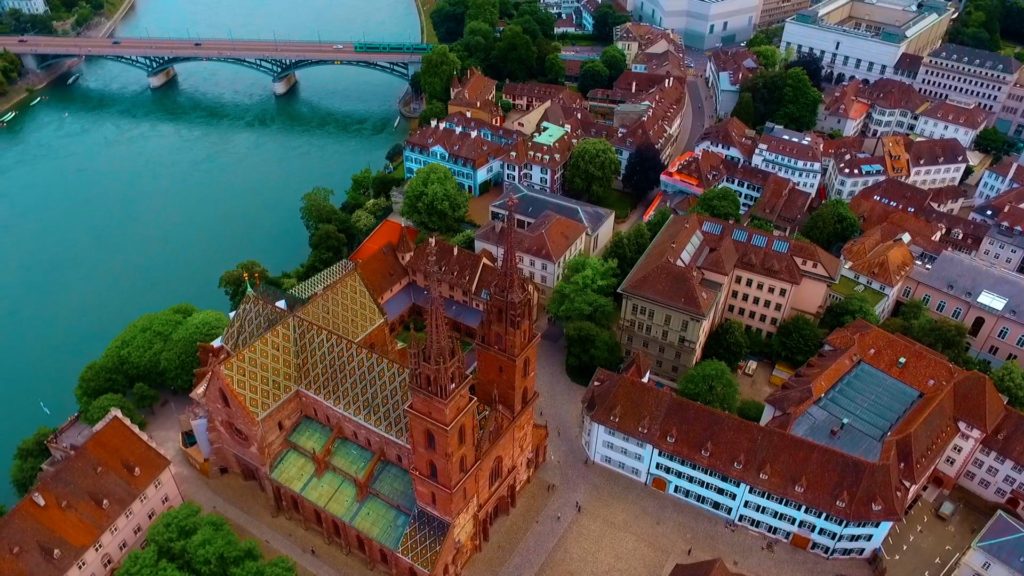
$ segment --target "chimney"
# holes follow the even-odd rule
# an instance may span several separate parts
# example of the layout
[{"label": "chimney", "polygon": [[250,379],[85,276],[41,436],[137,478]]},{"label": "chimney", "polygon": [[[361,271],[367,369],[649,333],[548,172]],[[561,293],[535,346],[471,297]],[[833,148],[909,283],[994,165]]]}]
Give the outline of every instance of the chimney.
[{"label": "chimney", "polygon": [[631,93],[635,93],[636,89],[636,83],[634,79],[631,84]]},{"label": "chimney", "polygon": [[32,500],[40,507],[45,507],[46,503],[44,498],[38,491],[34,491],[31,495]]},{"label": "chimney", "polygon": [[430,125],[432,126],[430,127],[436,128],[437,126],[437,119],[431,119]]},{"label": "chimney", "polygon": [[901,356],[898,361],[897,364],[897,368],[902,368],[905,366],[906,362],[906,358]]}]

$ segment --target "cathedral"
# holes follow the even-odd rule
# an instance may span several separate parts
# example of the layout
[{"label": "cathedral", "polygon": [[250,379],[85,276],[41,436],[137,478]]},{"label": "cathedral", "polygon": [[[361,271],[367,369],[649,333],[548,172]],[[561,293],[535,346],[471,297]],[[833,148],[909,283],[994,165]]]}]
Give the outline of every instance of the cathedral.
[{"label": "cathedral", "polygon": [[267,504],[347,552],[358,551],[372,568],[396,575],[457,575],[489,538],[495,521],[516,507],[518,496],[546,457],[547,428],[535,421],[537,348],[535,288],[516,268],[515,227],[506,227],[502,261],[485,293],[486,305],[474,342],[467,342],[452,330],[437,280],[443,273],[436,253],[451,247],[433,238],[426,241],[428,298],[419,308],[426,331],[406,335],[407,347],[390,332],[386,317],[354,264],[345,260],[285,293],[263,286],[248,290],[221,339],[202,348],[193,397],[199,441],[209,446],[209,465],[214,472],[237,474],[263,492]]}]

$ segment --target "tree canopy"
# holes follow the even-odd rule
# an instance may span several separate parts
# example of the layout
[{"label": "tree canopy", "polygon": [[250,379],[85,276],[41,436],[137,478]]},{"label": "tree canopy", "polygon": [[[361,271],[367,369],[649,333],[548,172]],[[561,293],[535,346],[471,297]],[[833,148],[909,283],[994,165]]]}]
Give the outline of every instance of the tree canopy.
[{"label": "tree canopy", "polygon": [[989,127],[981,130],[978,134],[974,142],[974,147],[977,151],[993,155],[993,161],[997,162],[1005,156],[1013,153],[1015,146],[1014,141],[995,127]]},{"label": "tree canopy", "polygon": [[422,57],[421,74],[420,80],[423,90],[429,101],[443,103],[447,103],[450,98],[452,80],[459,72],[461,65],[457,56],[445,45],[439,45]]},{"label": "tree canopy", "polygon": [[835,251],[860,233],[860,227],[857,216],[850,209],[848,204],[840,199],[832,199],[825,202],[810,215],[800,231],[802,235],[827,251]]},{"label": "tree canopy", "polygon": [[726,412],[735,413],[739,400],[739,387],[732,370],[724,363],[718,360],[705,360],[698,363],[681,377],[678,382],[678,392],[681,396],[707,406]]},{"label": "tree canopy", "polygon": [[613,41],[614,28],[629,21],[629,16],[618,12],[611,1],[606,0],[600,4],[593,14],[594,23],[593,26],[593,33],[599,42],[607,44]]},{"label": "tree canopy", "polygon": [[766,71],[777,70],[782,62],[782,53],[777,47],[770,45],[764,45],[751,48],[750,50],[757,58],[758,64]]},{"label": "tree canopy", "polygon": [[[812,83],[805,70],[799,66],[782,70],[772,70],[764,71],[747,80],[742,86],[741,99],[743,93],[750,94],[750,99],[753,105],[753,115],[749,125],[754,128],[759,128],[770,121],[798,131],[811,130],[816,124],[819,104],[822,100],[822,95]],[[742,110],[741,120],[747,121],[746,112]]]},{"label": "tree canopy", "polygon": [[295,566],[289,558],[281,556],[265,561],[256,542],[249,540],[240,540],[223,517],[212,514],[203,514],[197,505],[188,502],[162,513],[149,528],[147,535],[148,545],[145,549],[131,551],[118,570],[118,576],[177,576],[187,574],[197,576],[295,576]]},{"label": "tree canopy", "polygon": [[16,448],[11,469],[11,483],[19,497],[25,495],[34,485],[42,465],[51,455],[46,445],[47,439],[55,432],[55,428],[40,427],[30,436],[22,440]]},{"label": "tree canopy", "polygon": [[610,193],[613,179],[619,175],[620,164],[614,149],[608,141],[598,138],[584,138],[577,145],[571,153],[565,175],[565,182],[568,193],[571,197],[592,202],[599,201],[604,198]]},{"label": "tree canopy", "polygon": [[1010,406],[1019,410],[1024,410],[1024,372],[1016,362],[1011,360],[1004,363],[998,368],[992,371],[991,377],[998,391],[1002,394],[1007,396],[1007,402]]},{"label": "tree canopy", "polygon": [[612,45],[607,47],[601,52],[600,59],[600,63],[603,64],[608,73],[607,84],[610,87],[626,68],[626,54],[618,46]]},{"label": "tree canopy", "polygon": [[145,420],[139,412],[134,403],[123,395],[116,393],[109,393],[101,396],[92,401],[81,413],[82,420],[91,425],[94,425],[104,418],[112,408],[116,408],[120,409],[124,416],[137,425],[141,427],[145,426]]},{"label": "tree canopy", "polygon": [[979,369],[984,367],[968,354],[967,329],[962,323],[943,318],[934,318],[929,314],[927,306],[921,300],[912,300],[901,304],[895,315],[882,322],[882,327],[891,332],[904,335],[948,357],[950,361],[966,369]]},{"label": "tree canopy", "polygon": [[440,0],[430,13],[431,22],[439,41],[447,44],[459,40],[466,25],[466,16],[468,9],[468,0]]},{"label": "tree canopy", "polygon": [[653,240],[672,216],[672,212],[667,208],[663,207],[656,210],[645,223],[651,238]]},{"label": "tree canopy", "polygon": [[590,256],[577,256],[566,264],[561,278],[554,288],[548,304],[548,313],[561,322],[566,323],[577,321],[591,322],[599,326],[610,326],[615,319],[616,309],[613,296],[618,284],[616,266],[614,262]]},{"label": "tree canopy", "polygon": [[216,310],[197,310],[183,321],[163,344],[159,362],[159,366],[165,380],[166,387],[172,391],[180,393],[192,390],[194,373],[199,367],[197,348],[198,343],[213,341],[225,331],[229,321],[228,316]]},{"label": "tree canopy", "polygon": [[406,186],[402,214],[416,225],[421,231],[446,235],[457,233],[467,218],[469,195],[460,189],[454,177],[446,167],[438,164],[432,164],[418,169]]},{"label": "tree canopy", "polygon": [[533,77],[536,64],[536,49],[533,42],[520,26],[513,24],[505,28],[495,48],[492,64],[492,69],[496,77],[513,81],[524,81]]},{"label": "tree canopy", "polygon": [[622,282],[638,261],[651,242],[652,237],[648,228],[644,223],[637,223],[626,232],[616,231],[607,246],[603,255],[606,260],[615,260],[617,269],[617,281]]},{"label": "tree canopy", "polygon": [[737,414],[739,417],[752,422],[759,423],[763,414],[765,406],[762,402],[752,399],[741,399],[738,405]]},{"label": "tree canopy", "polygon": [[765,28],[757,31],[747,42],[747,47],[751,49],[763,46],[769,46],[778,47],[781,42],[784,25],[777,25],[769,28]]},{"label": "tree canopy", "polygon": [[724,220],[739,221],[740,217],[740,199],[735,191],[725,186],[715,186],[703,192],[698,198],[696,203],[689,212],[697,214],[703,214]]},{"label": "tree canopy", "polygon": [[237,264],[234,268],[223,273],[220,278],[218,284],[228,298],[232,310],[236,309],[246,293],[247,285],[251,286],[261,281],[269,281],[272,276],[262,264],[254,260],[247,260]]},{"label": "tree canopy", "polygon": [[817,353],[823,342],[822,330],[808,317],[801,315],[796,315],[779,323],[778,329],[771,341],[774,358],[796,366],[802,365]]},{"label": "tree canopy", "polygon": [[600,60],[588,62],[581,67],[577,87],[580,93],[585,97],[591,90],[608,87],[609,83],[609,71]]},{"label": "tree canopy", "polygon": [[842,300],[829,304],[818,325],[827,333],[844,326],[858,319],[862,319],[874,324],[878,323],[879,319],[869,299],[862,293],[855,292]]},{"label": "tree canopy", "polygon": [[610,328],[585,321],[573,321],[565,326],[566,348],[565,370],[567,374],[573,382],[582,385],[587,385],[597,369],[602,368],[617,371],[622,361],[622,350],[614,332]]},{"label": "tree canopy", "polygon": [[622,177],[622,183],[625,188],[632,192],[635,197],[642,198],[659,184],[661,174],[666,167],[657,148],[650,141],[645,141],[637,147],[628,157]]},{"label": "tree canopy", "polygon": [[748,341],[744,327],[739,321],[728,319],[720,323],[708,336],[702,352],[702,360],[718,360],[735,369],[748,353]]},{"label": "tree canopy", "polygon": [[823,69],[821,58],[809,52],[806,52],[801,54],[796,58],[788,62],[785,67],[786,70],[795,69],[800,69],[804,70],[812,86],[818,90],[821,90],[821,85]]}]

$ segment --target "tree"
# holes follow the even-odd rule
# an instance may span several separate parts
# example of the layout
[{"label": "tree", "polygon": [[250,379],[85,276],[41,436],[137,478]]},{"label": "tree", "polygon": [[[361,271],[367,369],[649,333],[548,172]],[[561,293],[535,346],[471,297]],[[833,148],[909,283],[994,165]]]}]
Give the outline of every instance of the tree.
[{"label": "tree", "polygon": [[857,216],[850,209],[847,203],[840,199],[832,199],[825,202],[811,214],[799,232],[809,240],[828,251],[834,251],[859,234],[860,228]]},{"label": "tree", "polygon": [[459,188],[455,178],[447,168],[439,164],[432,164],[418,170],[406,186],[402,215],[414,223],[419,229],[428,233],[453,234],[459,231],[467,216],[469,196]]},{"label": "tree", "polygon": [[931,317],[925,304],[918,300],[911,300],[900,305],[895,316],[891,317],[882,323],[882,327],[891,332],[904,335],[946,356],[952,362],[967,369],[978,369],[983,367],[964,351],[968,349],[967,329],[963,324],[944,318],[935,318]]},{"label": "tree", "polygon": [[430,13],[430,19],[439,41],[446,44],[456,42],[461,36],[466,24],[466,14],[468,10],[468,4],[466,0],[440,0]]},{"label": "tree", "polygon": [[604,88],[608,86],[609,78],[609,73],[606,67],[599,61],[590,61],[582,66],[577,84],[578,91],[585,97],[592,89]]},{"label": "tree", "polygon": [[543,8],[539,2],[519,2],[516,7],[516,13],[515,18],[509,23],[521,27],[528,36],[535,41],[543,38],[550,39],[554,39],[554,31],[555,17],[551,12]]},{"label": "tree", "polygon": [[[305,280],[334,265],[349,255],[349,243],[347,238],[331,225],[320,226],[309,238],[310,252],[305,263],[300,268],[300,280]],[[353,227],[356,228],[355,214],[353,214]],[[356,214],[362,213],[368,215],[364,210],[358,210]],[[375,221],[369,227],[370,231],[375,226]]]},{"label": "tree", "polygon": [[465,19],[467,23],[467,27],[474,22],[479,22],[489,26],[492,30],[497,26],[499,18],[499,9],[497,0],[469,0]]},{"label": "tree", "polygon": [[977,136],[974,143],[974,147],[977,151],[993,155],[993,161],[997,162],[1014,151],[1014,142],[1006,135],[994,127],[988,127],[980,131]]},{"label": "tree", "polygon": [[495,26],[479,21],[469,20],[462,38],[455,46],[459,60],[465,68],[474,68],[489,69],[491,63],[492,53],[495,43]]},{"label": "tree", "polygon": [[16,448],[11,469],[11,483],[19,497],[25,495],[34,485],[42,465],[51,455],[45,443],[54,432],[55,428],[40,427],[30,436],[22,440]]},{"label": "tree", "polygon": [[[182,393],[190,391],[194,384],[194,373],[199,367],[198,344],[211,342],[223,334],[229,323],[228,316],[216,310],[203,310],[196,312],[183,321],[163,344],[159,364],[167,388],[174,392]],[[334,228],[328,225],[320,229]]]},{"label": "tree", "polygon": [[580,141],[571,153],[565,175],[565,182],[568,193],[571,197],[588,201],[597,201],[604,198],[610,192],[613,179],[619,174],[620,164],[615,151],[607,140],[598,138],[585,138]]},{"label": "tree", "polygon": [[161,514],[150,527],[147,536],[148,545],[145,549],[135,550],[128,554],[117,572],[119,576],[177,576],[185,574],[200,576],[295,576],[294,564],[286,557],[280,556],[265,562],[257,544],[251,540],[240,540],[223,517],[213,514],[203,514],[197,504],[186,502]]},{"label": "tree", "polygon": [[728,366],[735,369],[746,356],[748,352],[748,343],[745,328],[740,322],[733,320],[724,320],[708,336],[701,356],[701,360],[720,360]]},{"label": "tree", "polygon": [[432,102],[446,104],[450,98],[452,79],[457,75],[461,65],[456,55],[450,51],[448,46],[442,45],[436,47],[422,57],[421,71],[421,83],[428,100]]},{"label": "tree", "polygon": [[610,44],[613,40],[613,34],[616,27],[629,21],[629,16],[618,12],[612,3],[608,1],[603,1],[594,12],[593,19],[594,19],[593,32],[598,41],[604,44]]},{"label": "tree", "polygon": [[475,251],[475,236],[476,230],[472,229],[467,229],[459,232],[448,239],[448,242],[453,245],[463,248],[470,251]]},{"label": "tree", "polygon": [[747,47],[751,49],[763,46],[771,46],[776,47],[780,45],[783,32],[783,25],[778,25],[772,27],[759,30],[748,40]]},{"label": "tree", "polygon": [[734,109],[733,114],[747,123],[749,106],[753,107],[752,121],[747,124],[756,128],[769,121],[800,131],[810,130],[816,125],[818,108],[823,96],[812,84],[804,69],[800,67],[793,67],[785,70],[764,71],[743,82],[740,99],[743,100],[743,93],[750,94],[750,104],[738,101],[737,106],[743,105],[738,115]]},{"label": "tree", "polygon": [[560,322],[567,323],[579,321],[590,322],[599,326],[610,326],[615,318],[616,308],[613,296],[618,284],[617,279],[617,270],[614,262],[589,256],[577,256],[569,261],[566,265],[561,278],[555,287],[548,303],[548,313]]},{"label": "tree", "polygon": [[796,315],[780,323],[777,331],[772,340],[772,347],[774,356],[777,361],[783,361],[796,366],[802,365],[817,353],[823,342],[822,332],[809,317],[801,315]]},{"label": "tree", "polygon": [[759,401],[751,399],[741,399],[738,405],[737,414],[739,417],[752,422],[759,423],[763,414],[765,405]]},{"label": "tree", "polygon": [[608,76],[607,86],[611,86],[626,68],[626,54],[617,46],[613,45],[607,47],[601,52],[600,59],[600,63],[606,68]]},{"label": "tree", "polygon": [[718,360],[705,360],[698,363],[678,380],[678,393],[686,398],[712,408],[731,413],[736,411],[739,398],[739,387],[732,370],[724,363]]},{"label": "tree", "polygon": [[615,232],[604,253],[603,258],[615,261],[618,273],[617,278],[618,282],[624,280],[643,254],[651,242],[650,232],[644,223],[638,223],[624,233],[620,231]]},{"label": "tree", "polygon": [[1007,396],[1007,402],[1010,406],[1019,410],[1024,409],[1024,372],[1014,360],[1005,362],[991,373],[991,377],[998,391],[1002,394]]},{"label": "tree", "polygon": [[388,150],[385,155],[386,161],[393,164],[401,160],[404,154],[404,147],[403,143],[399,142],[392,145]]},{"label": "tree", "polygon": [[119,408],[126,418],[142,428],[145,424],[145,421],[132,401],[120,394],[112,393],[106,394],[92,401],[81,413],[82,420],[91,425],[96,424],[106,416],[112,408]]},{"label": "tree", "polygon": [[757,121],[752,93],[748,91],[743,91],[739,96],[737,102],[732,111],[732,116],[740,120],[745,124],[749,126],[755,126]]},{"label": "tree", "polygon": [[425,105],[418,118],[420,126],[425,126],[430,124],[431,120],[440,120],[447,117],[447,107],[444,103],[436,102],[430,102]]},{"label": "tree", "polygon": [[879,320],[873,306],[864,294],[855,292],[842,300],[830,304],[826,309],[819,323],[820,327],[827,332],[831,332],[837,328],[842,327],[858,319],[862,319],[874,324],[878,324]]},{"label": "tree", "polygon": [[414,95],[419,96],[423,95],[422,78],[421,72],[417,70],[417,71],[412,74],[409,81],[409,86]]},{"label": "tree", "polygon": [[652,239],[658,234],[671,217],[672,213],[668,208],[661,207],[657,209],[650,217],[645,224]]},{"label": "tree", "polygon": [[798,68],[804,70],[812,86],[819,90],[821,89],[821,84],[823,69],[821,59],[810,52],[806,52],[786,64],[785,69],[789,70]]},{"label": "tree", "polygon": [[540,79],[542,82],[554,84],[562,84],[564,81],[565,69],[563,61],[558,54],[548,54],[545,59],[544,68],[544,74]]},{"label": "tree", "polygon": [[504,98],[500,100],[499,105],[503,113],[507,115],[514,107],[513,103],[509,100]]},{"label": "tree", "polygon": [[134,385],[131,392],[131,399],[133,404],[140,409],[151,409],[159,400],[159,393],[152,388],[141,382]]},{"label": "tree", "polygon": [[303,195],[300,204],[300,218],[308,234],[312,235],[320,225],[334,225],[338,219],[339,210],[333,203],[334,190],[318,186]]},{"label": "tree", "polygon": [[247,287],[256,284],[258,279],[269,279],[270,275],[266,268],[256,260],[247,260],[237,264],[234,268],[223,273],[218,282],[218,287],[222,289],[230,301],[230,309],[235,310],[246,293]]},{"label": "tree", "polygon": [[769,71],[773,70],[777,70],[782,62],[782,53],[777,47],[769,45],[753,47],[749,50],[757,57],[758,64],[764,69]]},{"label": "tree", "polygon": [[703,214],[724,220],[738,221],[740,217],[740,203],[739,198],[735,191],[725,186],[715,186],[703,192],[698,198],[696,203],[690,212],[697,214]]},{"label": "tree", "polygon": [[[197,310],[194,306],[187,304],[180,304],[159,312],[144,314],[132,322],[111,341],[101,358],[107,369],[117,372],[121,383],[116,391],[123,394],[138,381],[154,387],[164,387],[169,384],[168,375],[163,369],[162,358],[168,344],[179,329]],[[191,355],[196,353],[194,341]]]},{"label": "tree", "polygon": [[566,348],[565,371],[572,381],[581,385],[587,385],[598,368],[617,370],[622,361],[622,349],[614,333],[610,328],[583,321],[574,321],[565,326]]},{"label": "tree", "polygon": [[0,53],[0,78],[11,83],[16,82],[21,73],[23,65],[21,59],[16,55],[4,49]]},{"label": "tree", "polygon": [[520,26],[510,25],[505,28],[495,49],[492,61],[492,68],[497,78],[501,78],[513,81],[523,81],[532,77],[535,65],[536,50],[533,41],[525,34]]},{"label": "tree", "polygon": [[629,190],[638,198],[642,198],[659,184],[661,172],[665,169],[665,165],[657,148],[650,141],[644,141],[628,157],[622,178],[622,185]]},{"label": "tree", "polygon": [[754,216],[749,219],[746,225],[747,227],[752,228],[763,230],[769,232],[774,232],[775,228],[774,224],[770,221],[765,219]]}]

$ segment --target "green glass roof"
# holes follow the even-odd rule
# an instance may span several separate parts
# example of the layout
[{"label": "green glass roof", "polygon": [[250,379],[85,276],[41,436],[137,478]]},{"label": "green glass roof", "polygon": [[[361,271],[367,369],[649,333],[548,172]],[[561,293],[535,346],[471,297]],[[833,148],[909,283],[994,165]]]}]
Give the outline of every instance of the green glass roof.
[{"label": "green glass roof", "polygon": [[293,448],[288,448],[278,459],[271,473],[272,478],[283,485],[296,492],[301,493],[306,484],[315,471],[315,466],[312,460]]},{"label": "green glass roof", "polygon": [[357,486],[347,479],[343,479],[343,481],[324,507],[328,512],[337,517],[347,524],[351,524],[353,518],[358,510],[359,506],[357,499]]},{"label": "green glass roof", "polygon": [[324,475],[319,478],[313,477],[309,480],[301,493],[306,499],[325,509],[327,504],[341,485],[346,482],[350,482],[342,476],[332,471],[327,471]]},{"label": "green glass roof", "polygon": [[552,145],[559,139],[567,134],[567,131],[563,128],[547,122],[543,122],[541,125],[541,133],[532,138],[534,142],[545,145]]},{"label": "green glass roof", "polygon": [[288,437],[289,441],[310,453],[319,453],[323,448],[331,436],[331,432],[329,428],[309,418],[303,418]]},{"label": "green glass roof", "polygon": [[393,550],[398,549],[410,520],[410,516],[392,507],[379,498],[371,495],[364,500],[351,525],[377,542]]},{"label": "green glass roof", "polygon": [[407,510],[414,510],[416,502],[414,490],[410,475],[407,471],[387,461],[382,461],[376,468],[374,478],[371,484],[371,488],[387,500]]},{"label": "green glass roof", "polygon": [[373,457],[373,453],[366,449],[344,438],[340,438],[334,444],[329,459],[330,463],[337,468],[355,478],[362,478]]}]

